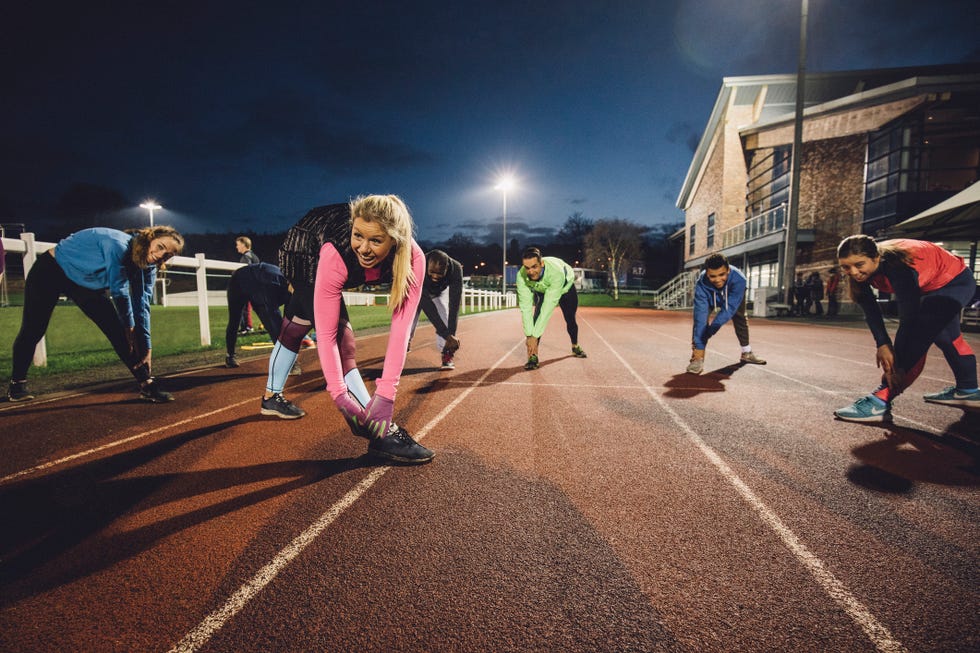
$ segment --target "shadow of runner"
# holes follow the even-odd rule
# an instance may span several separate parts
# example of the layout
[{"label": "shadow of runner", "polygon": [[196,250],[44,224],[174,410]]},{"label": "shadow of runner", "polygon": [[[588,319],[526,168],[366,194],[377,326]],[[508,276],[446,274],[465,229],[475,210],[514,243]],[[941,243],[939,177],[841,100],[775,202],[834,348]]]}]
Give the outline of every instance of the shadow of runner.
[{"label": "shadow of runner", "polygon": [[683,372],[675,375],[663,385],[668,389],[663,396],[683,399],[687,399],[706,392],[721,392],[725,391],[724,381],[728,380],[735,372],[743,367],[744,363],[735,363],[704,374],[698,375]]},{"label": "shadow of runner", "polygon": [[968,487],[980,485],[980,452],[975,444],[955,438],[934,435],[918,429],[891,424],[886,426],[883,439],[853,448],[852,453],[862,464],[852,466],[847,473],[847,477],[852,483],[871,490],[895,494],[906,494],[913,491],[917,482],[938,485]]},{"label": "shadow of runner", "polygon": [[[105,569],[150,548],[157,540],[179,531],[347,471],[380,464],[366,456],[328,461],[285,461],[230,468],[119,478],[121,476],[194,440],[218,434],[234,425],[257,419],[250,416],[191,431],[130,451],[35,479],[0,486],[0,523],[4,524],[0,538],[0,605],[6,605]],[[109,525],[135,509],[143,511],[192,497],[262,482],[268,485],[186,513],[177,514],[125,533],[99,536]]]}]

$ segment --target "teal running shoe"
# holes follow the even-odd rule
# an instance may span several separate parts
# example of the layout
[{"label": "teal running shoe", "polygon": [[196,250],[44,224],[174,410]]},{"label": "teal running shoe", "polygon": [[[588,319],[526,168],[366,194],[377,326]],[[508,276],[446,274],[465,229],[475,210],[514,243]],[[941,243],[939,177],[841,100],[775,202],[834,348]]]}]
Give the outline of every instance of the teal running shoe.
[{"label": "teal running shoe", "polygon": [[851,405],[834,411],[834,415],[839,419],[847,421],[860,422],[891,422],[892,418],[890,406],[880,399],[872,395],[868,395],[857,400]]},{"label": "teal running shoe", "polygon": [[971,392],[958,390],[955,386],[950,386],[937,393],[923,395],[923,399],[928,402],[952,406],[957,406],[967,408],[980,409],[980,390],[975,390]]}]

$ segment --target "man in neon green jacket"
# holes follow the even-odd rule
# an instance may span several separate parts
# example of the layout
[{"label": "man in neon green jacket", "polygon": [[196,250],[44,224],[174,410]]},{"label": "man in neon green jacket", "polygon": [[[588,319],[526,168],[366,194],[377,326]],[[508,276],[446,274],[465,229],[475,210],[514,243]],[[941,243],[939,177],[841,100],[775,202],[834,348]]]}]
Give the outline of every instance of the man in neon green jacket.
[{"label": "man in neon green jacket", "polygon": [[522,266],[517,275],[516,287],[526,341],[528,360],[524,369],[529,370],[538,369],[538,343],[556,306],[561,309],[572,345],[572,352],[576,357],[585,358],[586,354],[577,343],[578,327],[575,316],[578,304],[577,292],[574,283],[573,269],[561,259],[554,257],[542,257],[540,249],[528,246],[522,253]]}]

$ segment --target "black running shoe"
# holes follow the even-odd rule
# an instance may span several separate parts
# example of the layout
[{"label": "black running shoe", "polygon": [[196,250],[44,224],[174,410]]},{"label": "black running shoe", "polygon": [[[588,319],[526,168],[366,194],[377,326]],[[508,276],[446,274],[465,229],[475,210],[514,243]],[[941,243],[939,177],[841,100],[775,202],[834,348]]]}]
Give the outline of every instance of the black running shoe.
[{"label": "black running shoe", "polygon": [[140,395],[140,399],[152,403],[165,403],[175,400],[172,394],[163,390],[159,387],[159,383],[152,381],[141,388]]},{"label": "black running shoe", "polygon": [[7,399],[11,402],[18,402],[32,400],[36,396],[27,389],[26,380],[17,382],[11,381],[8,388]]},{"label": "black running shoe", "polygon": [[425,463],[431,461],[435,453],[416,442],[403,428],[393,425],[385,437],[370,439],[368,450],[369,454],[394,461],[408,463]]},{"label": "black running shoe", "polygon": [[575,357],[582,358],[587,358],[587,356],[583,349],[578,345],[572,346],[572,352]]},{"label": "black running shoe", "polygon": [[225,367],[228,368],[236,368],[241,367],[235,356],[226,356]]},{"label": "black running shoe", "polygon": [[260,412],[264,415],[272,415],[284,419],[297,419],[302,417],[306,414],[305,411],[283,397],[281,393],[275,393],[271,397],[262,399]]},{"label": "black running shoe", "polygon": [[539,365],[539,361],[537,355],[531,355],[528,360],[524,367],[525,370],[534,370],[538,369]]}]

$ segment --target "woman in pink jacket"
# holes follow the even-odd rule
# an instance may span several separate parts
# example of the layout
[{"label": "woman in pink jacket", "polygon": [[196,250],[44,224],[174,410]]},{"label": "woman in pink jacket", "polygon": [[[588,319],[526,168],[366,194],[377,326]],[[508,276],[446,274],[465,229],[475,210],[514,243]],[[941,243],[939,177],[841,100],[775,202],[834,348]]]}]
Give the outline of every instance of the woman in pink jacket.
[{"label": "woman in pink jacket", "polygon": [[[361,196],[347,204],[336,204],[313,208],[289,231],[279,250],[280,269],[294,290],[286,311],[279,338],[270,357],[269,377],[260,412],[286,419],[302,418],[305,412],[282,396],[283,387],[305,337],[315,325],[318,336],[318,354],[329,393],[354,434],[369,439],[369,453],[395,461],[421,463],[430,461],[435,454],[418,443],[392,419],[396,389],[405,361],[411,328],[419,302],[425,270],[424,254],[413,238],[413,222],[405,203],[395,195]],[[392,320],[382,374],[372,398],[365,386],[355,361],[356,345],[342,293],[344,289],[380,283],[391,283],[389,306]]]}]

